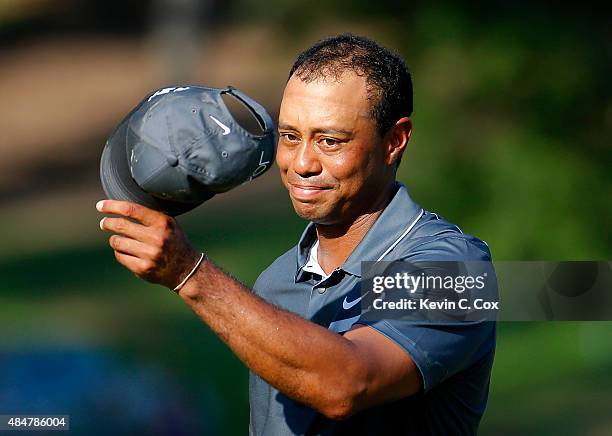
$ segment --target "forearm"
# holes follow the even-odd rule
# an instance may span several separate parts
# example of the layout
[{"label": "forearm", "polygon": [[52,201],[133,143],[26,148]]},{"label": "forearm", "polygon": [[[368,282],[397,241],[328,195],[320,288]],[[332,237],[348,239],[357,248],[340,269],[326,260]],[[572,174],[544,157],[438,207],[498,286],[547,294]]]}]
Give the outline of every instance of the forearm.
[{"label": "forearm", "polygon": [[333,415],[336,407],[342,410],[350,409],[352,400],[357,398],[363,386],[360,380],[366,379],[354,344],[343,337],[287,311],[278,308],[266,302],[207,260],[180,291],[180,296],[192,309],[234,352],[251,370],[285,394],[320,411]]}]

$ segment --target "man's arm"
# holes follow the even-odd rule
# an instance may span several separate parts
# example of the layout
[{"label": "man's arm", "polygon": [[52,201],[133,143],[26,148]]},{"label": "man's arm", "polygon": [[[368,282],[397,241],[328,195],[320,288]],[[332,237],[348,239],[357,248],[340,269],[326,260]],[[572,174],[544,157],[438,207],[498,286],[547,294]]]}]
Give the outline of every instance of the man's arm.
[{"label": "man's arm", "polygon": [[[342,419],[371,406],[411,395],[419,391],[422,383],[420,373],[406,352],[394,342],[372,328],[359,325],[342,336],[268,303],[206,259],[179,292],[181,298],[232,350],[250,369],[286,395],[317,410],[332,419]],[[110,243],[119,262],[143,279],[172,288],[191,270],[199,255],[190,245],[175,220],[161,213],[130,203],[111,200],[106,200],[97,210],[130,218],[106,218],[100,223],[103,229],[122,234],[111,236]]]}]

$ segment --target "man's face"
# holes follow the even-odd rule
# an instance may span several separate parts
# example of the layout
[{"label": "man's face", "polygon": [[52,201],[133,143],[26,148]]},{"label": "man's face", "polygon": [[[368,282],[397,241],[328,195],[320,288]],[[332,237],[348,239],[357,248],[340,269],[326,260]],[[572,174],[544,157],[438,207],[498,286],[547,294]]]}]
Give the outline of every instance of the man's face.
[{"label": "man's face", "polygon": [[349,222],[367,211],[380,195],[389,179],[390,168],[385,162],[385,150],[375,122],[369,114],[370,107],[365,78],[346,71],[338,80],[332,79],[318,80],[306,83],[294,75],[288,82],[283,95],[279,117],[279,132],[280,136],[276,158],[282,180],[288,191],[296,213],[301,217],[319,224],[335,224]]}]

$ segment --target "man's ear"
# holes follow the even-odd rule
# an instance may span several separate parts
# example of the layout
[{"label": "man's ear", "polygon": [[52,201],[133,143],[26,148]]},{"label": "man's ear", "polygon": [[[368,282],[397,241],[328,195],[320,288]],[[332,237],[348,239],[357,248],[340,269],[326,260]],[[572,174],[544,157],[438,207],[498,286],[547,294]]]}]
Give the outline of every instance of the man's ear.
[{"label": "man's ear", "polygon": [[390,166],[399,162],[406,147],[410,139],[412,131],[412,120],[408,117],[402,117],[390,128],[385,137],[385,142],[387,149],[386,163]]}]

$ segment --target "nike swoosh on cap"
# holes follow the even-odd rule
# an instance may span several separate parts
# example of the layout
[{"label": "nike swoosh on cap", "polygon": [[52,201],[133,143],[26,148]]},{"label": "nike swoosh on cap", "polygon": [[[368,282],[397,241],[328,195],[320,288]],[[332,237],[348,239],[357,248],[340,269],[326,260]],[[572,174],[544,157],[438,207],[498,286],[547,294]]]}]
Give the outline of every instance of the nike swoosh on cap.
[{"label": "nike swoosh on cap", "polygon": [[212,115],[209,115],[210,118],[223,129],[223,131],[222,135],[226,135],[230,133],[230,128],[224,124]]}]

